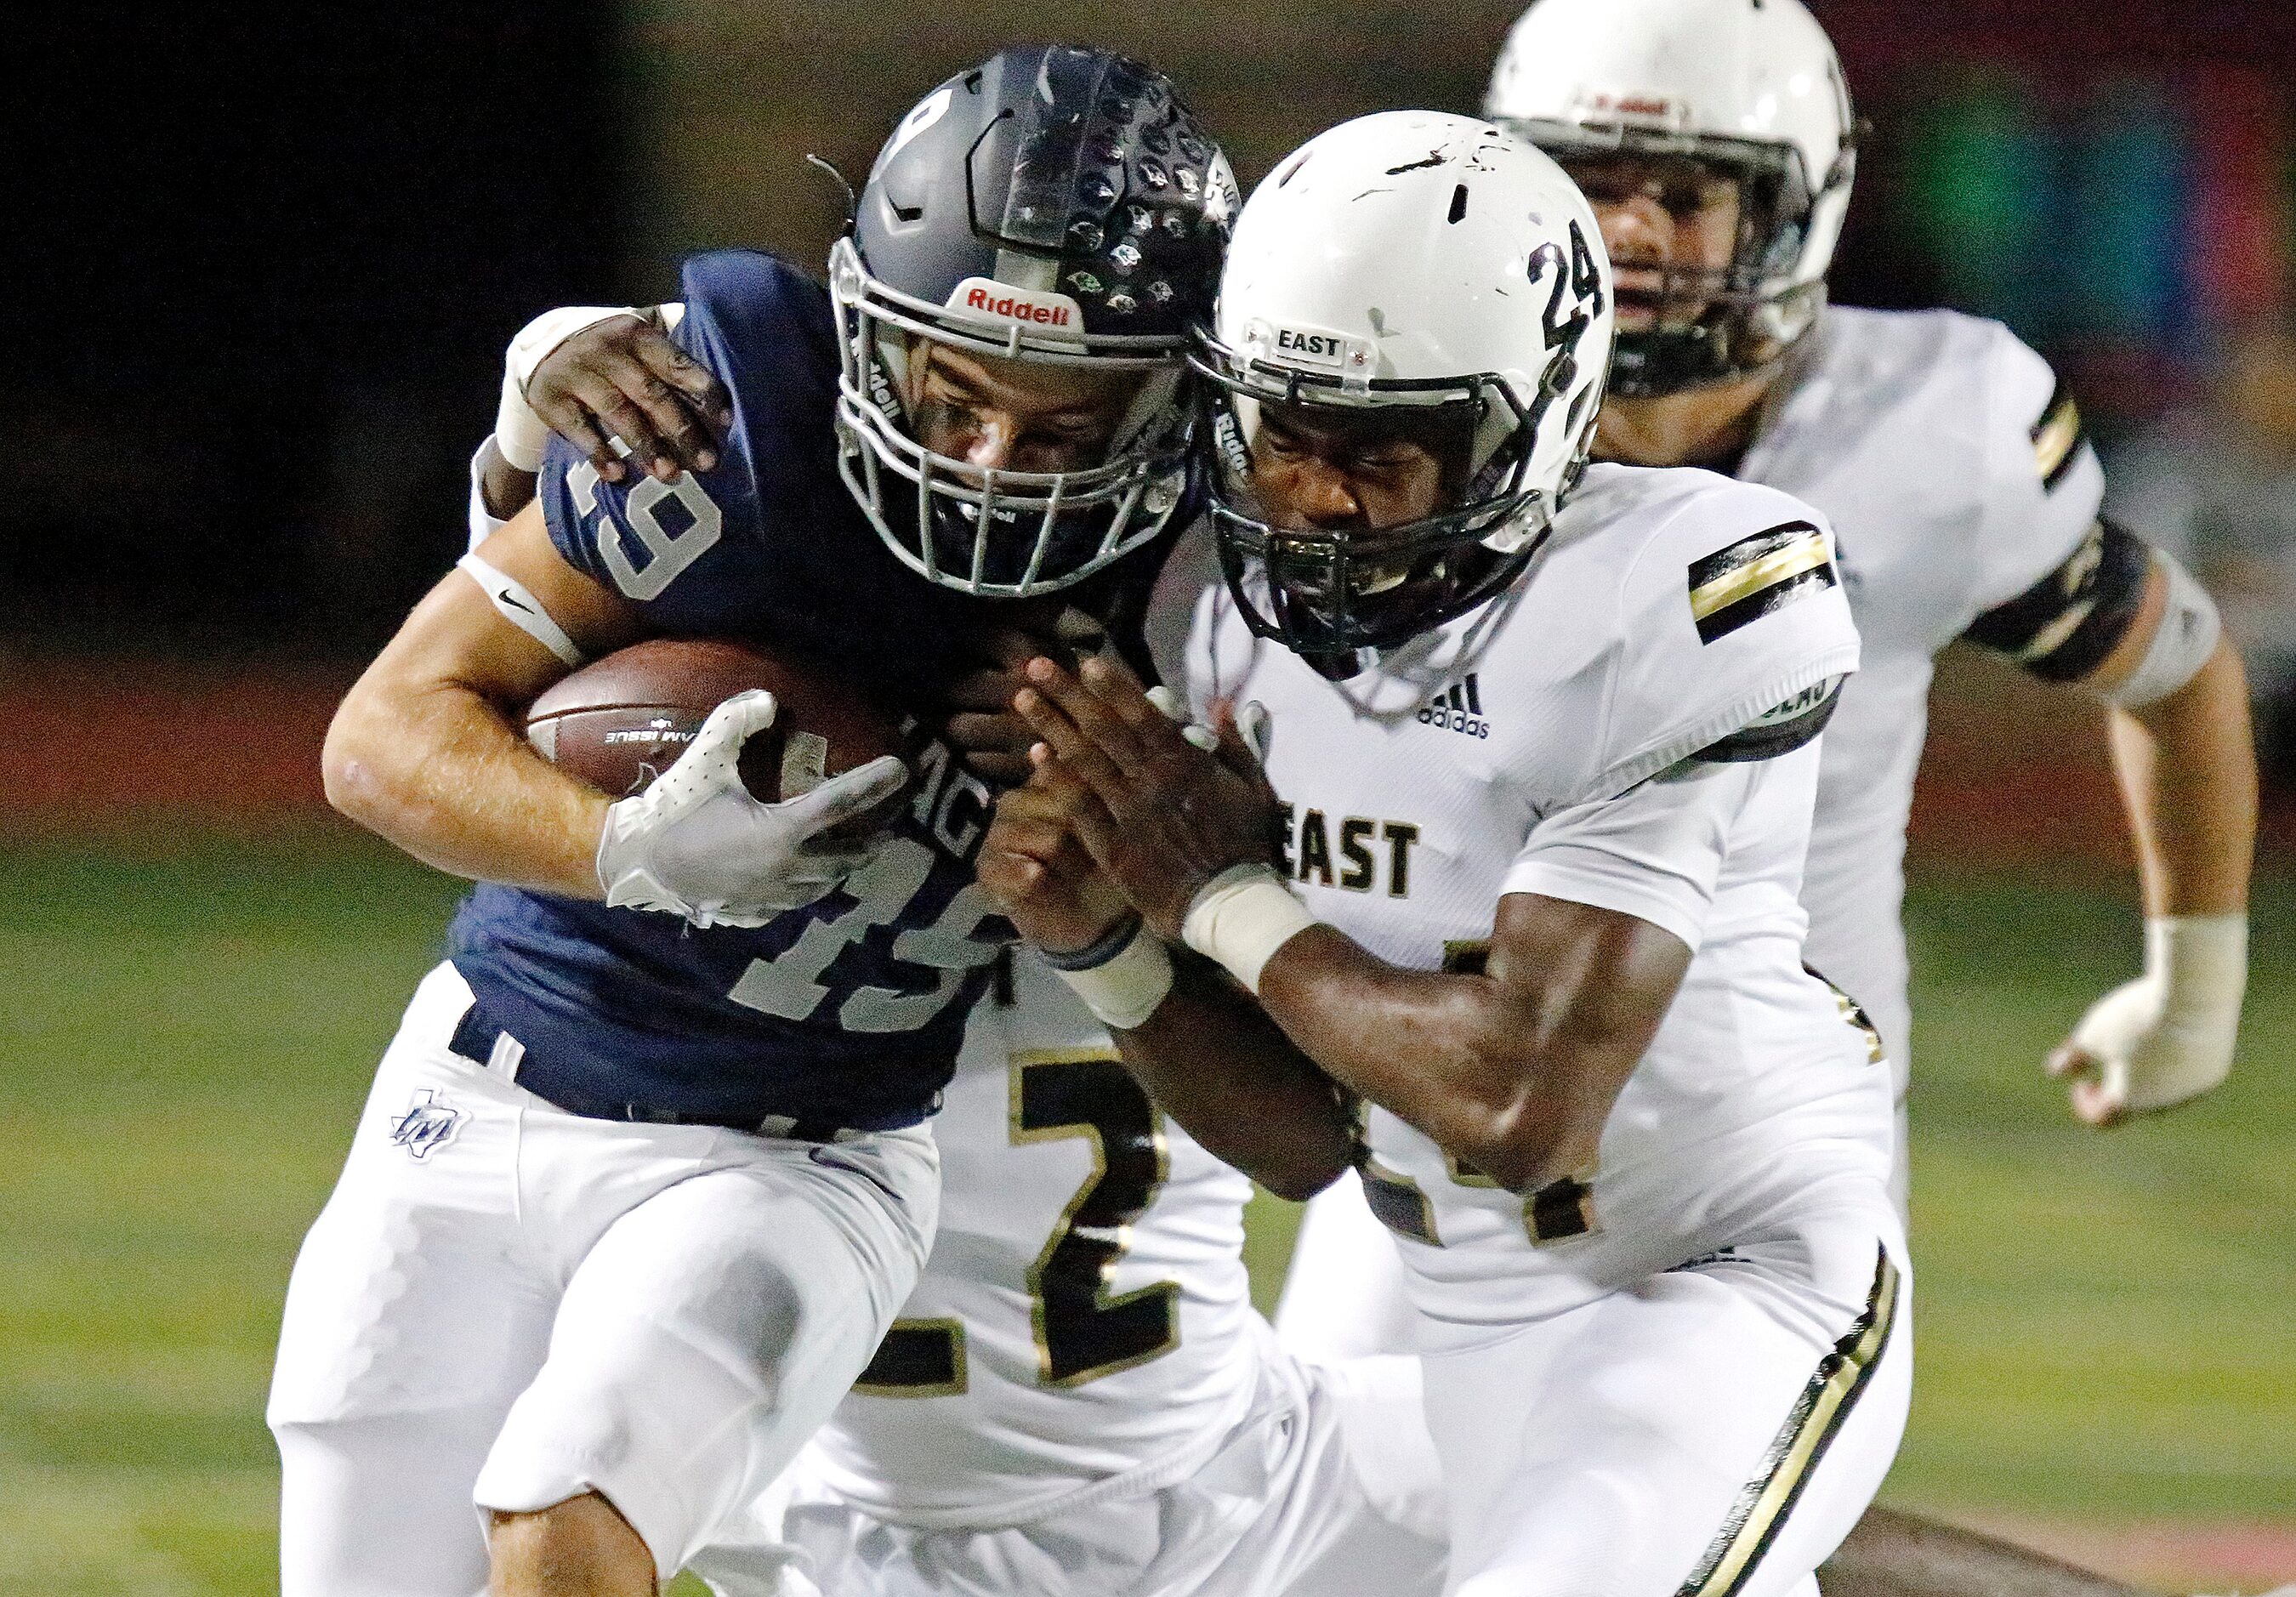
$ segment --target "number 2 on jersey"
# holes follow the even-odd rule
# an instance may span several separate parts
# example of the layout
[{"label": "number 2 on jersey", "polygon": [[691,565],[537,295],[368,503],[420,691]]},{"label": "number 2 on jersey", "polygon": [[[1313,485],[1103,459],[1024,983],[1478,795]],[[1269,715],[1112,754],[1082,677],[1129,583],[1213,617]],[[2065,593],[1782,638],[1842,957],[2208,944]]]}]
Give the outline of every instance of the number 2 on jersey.
[{"label": "number 2 on jersey", "polygon": [[[1072,1138],[1087,1139],[1095,1153],[1093,1174],[1071,1199],[1027,1274],[1039,1385],[1069,1388],[1152,1360],[1178,1344],[1178,1285],[1167,1280],[1118,1296],[1110,1291],[1110,1276],[1127,1248],[1128,1229],[1151,1206],[1168,1175],[1168,1148],[1160,1115],[1119,1060],[1105,1054],[1022,1054],[1011,1065],[1010,1135],[1015,1144]],[[949,1395],[965,1390],[964,1330],[955,1320],[896,1322],[856,1387],[865,1395],[910,1396]]]},{"label": "number 2 on jersey", "polygon": [[1029,1274],[1040,1382],[1071,1387],[1148,1361],[1177,1345],[1177,1288],[1168,1281],[1112,1297],[1108,1287],[1112,1270],[1127,1247],[1128,1228],[1144,1212],[1168,1175],[1168,1149],[1159,1114],[1121,1062],[1111,1057],[1021,1057],[1013,1064],[1012,1138],[1017,1143],[1065,1137],[1088,1137],[1095,1152],[1095,1174],[1071,1200]]}]

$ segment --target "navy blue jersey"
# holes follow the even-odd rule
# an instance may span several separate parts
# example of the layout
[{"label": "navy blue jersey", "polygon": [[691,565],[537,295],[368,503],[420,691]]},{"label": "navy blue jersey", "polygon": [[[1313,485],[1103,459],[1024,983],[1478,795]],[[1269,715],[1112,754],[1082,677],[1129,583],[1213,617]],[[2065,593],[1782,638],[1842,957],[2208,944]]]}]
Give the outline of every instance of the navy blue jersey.
[{"label": "navy blue jersey", "polygon": [[[992,795],[936,742],[913,760],[918,784],[892,839],[838,892],[759,929],[697,929],[678,918],[485,884],[466,899],[451,930],[452,957],[476,993],[480,1012],[595,1101],[732,1119],[780,1113],[868,1128],[910,1123],[927,1113],[952,1070],[966,1017],[1010,929],[973,880],[970,861],[985,830]],[[869,682],[897,703],[947,677],[963,630],[982,618],[982,602],[936,587],[901,566],[857,508],[838,476],[832,417],[839,369],[832,311],[824,288],[767,255],[729,251],[695,257],[684,269],[685,315],[676,340],[730,389],[735,420],[718,467],[665,484],[648,478],[607,484],[563,440],[553,438],[537,485],[554,545],[572,565],[631,599],[656,634],[756,638]]]}]

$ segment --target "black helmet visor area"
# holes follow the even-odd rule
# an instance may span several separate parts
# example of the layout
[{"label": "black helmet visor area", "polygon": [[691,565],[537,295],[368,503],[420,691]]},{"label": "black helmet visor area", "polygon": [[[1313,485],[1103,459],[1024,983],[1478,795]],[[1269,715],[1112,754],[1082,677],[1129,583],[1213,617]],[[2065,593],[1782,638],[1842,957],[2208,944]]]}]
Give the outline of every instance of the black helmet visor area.
[{"label": "black helmet visor area", "polygon": [[[1192,360],[1204,378],[1213,466],[1210,511],[1226,579],[1250,629],[1311,659],[1393,647],[1472,610],[1510,585],[1544,539],[1553,507],[1528,481],[1537,423],[1556,382],[1528,410],[1497,373],[1456,379],[1350,381],[1261,362],[1205,336]],[[1392,429],[1416,440],[1458,439],[1456,465],[1446,472],[1449,507],[1386,527],[1293,525],[1301,518],[1270,503],[1258,475],[1264,408],[1272,405],[1311,429],[1343,432]]]},{"label": "black helmet visor area", "polygon": [[[1525,119],[1507,124],[1555,160],[1599,207],[1623,167],[1647,170],[1651,187],[1665,193],[1682,172],[1727,178],[1737,192],[1738,219],[1731,261],[1722,267],[1641,261],[1624,250],[1613,259],[1620,315],[1609,388],[1628,397],[1648,397],[1730,381],[1774,364],[1812,323],[1824,297],[1823,283],[1793,283],[1818,192],[1797,148],[1783,143],[1602,125]],[[1637,307],[1649,314],[1648,326],[1631,324]]]}]

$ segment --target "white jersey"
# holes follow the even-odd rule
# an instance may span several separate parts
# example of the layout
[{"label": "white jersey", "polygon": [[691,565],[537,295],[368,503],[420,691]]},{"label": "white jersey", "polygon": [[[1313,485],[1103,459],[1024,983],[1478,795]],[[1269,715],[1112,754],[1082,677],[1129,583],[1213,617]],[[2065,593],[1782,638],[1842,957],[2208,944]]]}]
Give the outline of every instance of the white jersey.
[{"label": "white jersey", "polygon": [[1809,339],[1739,470],[1741,479],[1777,487],[1817,508],[1832,524],[1864,654],[1826,733],[1802,901],[1810,916],[1808,961],[1864,1004],[1882,1033],[1902,1093],[1908,1056],[1907,962],[1901,921],[1905,834],[1923,738],[1933,658],[1984,612],[2015,597],[2067,561],[2097,516],[2103,475],[2046,363],[1999,323],[1945,311],[1909,313],[1832,307]]},{"label": "white jersey", "polygon": [[942,1171],[939,1228],[922,1276],[862,1380],[817,1438],[808,1465],[829,1492],[878,1518],[918,1526],[1019,1524],[1056,1511],[1067,1498],[1122,1475],[1142,1491],[1189,1473],[1223,1441],[1252,1399],[1265,1348],[1241,1255],[1249,1183],[1155,1111],[1117,1058],[1105,1032],[1057,979],[1024,951],[1014,961],[1014,1004],[980,1003],[935,1129]]},{"label": "white jersey", "polygon": [[1282,646],[1254,638],[1223,586],[1201,529],[1168,568],[1150,621],[1160,667],[1185,679],[1199,714],[1218,700],[1257,700],[1272,717],[1267,774],[1290,810],[1289,870],[1314,913],[1390,962],[1426,970],[1486,947],[1502,896],[1530,891],[1632,913],[1676,935],[1694,951],[1684,987],[1607,1121],[1597,1168],[1524,1200],[1449,1163],[1433,1142],[1382,1110],[1368,1116],[1366,1179],[1383,1217],[1402,1234],[1419,1307],[1437,1325],[1493,1325],[1555,1313],[1732,1241],[1734,1174],[1806,1142],[1846,1147],[1868,1181],[1887,1175],[1889,1090],[1871,1035],[1848,1022],[1840,995],[1802,969],[1798,890],[1816,778],[1815,747],[1759,761],[1682,766],[1686,758],[1815,696],[1857,663],[1857,643],[1818,517],[1786,495],[1700,471],[1592,467],[1523,579],[1490,604],[1382,655],[1369,672],[1333,684]]}]

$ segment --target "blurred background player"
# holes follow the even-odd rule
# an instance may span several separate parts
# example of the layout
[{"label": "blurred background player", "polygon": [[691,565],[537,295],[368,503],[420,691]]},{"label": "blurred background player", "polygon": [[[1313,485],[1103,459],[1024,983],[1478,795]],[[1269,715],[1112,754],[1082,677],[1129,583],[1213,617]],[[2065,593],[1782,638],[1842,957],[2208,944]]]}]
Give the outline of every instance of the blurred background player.
[{"label": "blurred background player", "polygon": [[[2073,403],[2044,361],[1998,324],[1948,312],[1886,313],[1827,306],[1824,278],[1849,201],[1857,127],[1833,47],[1800,0],[1540,0],[1519,20],[1494,70],[1484,111],[1558,159],[1593,201],[1619,279],[1619,345],[1595,452],[1635,465],[1701,465],[1805,497],[1832,521],[1866,654],[1829,724],[1802,899],[1811,921],[1807,958],[1869,1013],[1884,1038],[1903,1105],[1911,1053],[1901,863],[1934,655],[1960,637],[2009,657],[2035,676],[2111,708],[2111,748],[2128,805],[2144,889],[2146,973],[2096,1003],[2052,1061],[2082,1118],[2099,1125],[2205,1093],[2229,1070],[2245,975],[2247,881],[2255,826],[2255,782],[2240,663],[2207,595],[2176,561],[2098,513],[2103,479]],[[1310,1207],[1278,1320],[1292,1346],[1336,1356],[1406,1346],[1392,1256],[1350,1182]]]},{"label": "blurred background player", "polygon": [[[1241,214],[1200,365],[1214,381],[1214,528],[1190,534],[1161,577],[1149,620],[1160,670],[1207,721],[1234,712],[1218,754],[1187,741],[1111,662],[1032,660],[1021,707],[1048,744],[1031,784],[1004,796],[979,868],[1019,926],[1100,1011],[1154,1095],[1193,1126],[1253,1125],[1248,1167],[1289,1191],[1360,1164],[1404,1254],[1453,1534],[1447,1589],[1468,1597],[1800,1592],[1879,1488],[1906,1420],[1912,1352],[1899,1222],[1890,1195],[1891,1091],[1873,1031],[1800,963],[1800,878],[1827,711],[1858,650],[1822,520],[1790,495],[1708,474],[1587,464],[1611,340],[1611,277],[1592,211],[1554,162],[1520,138],[1465,117],[1398,111],[1355,119],[1309,141],[1257,189]],[[1458,692],[1482,713],[1439,721],[1419,712]]]},{"label": "blurred background player", "polygon": [[[925,1130],[1005,932],[971,873],[988,791],[938,741],[916,760],[938,802],[902,806],[867,848],[815,839],[901,786],[901,763],[881,759],[780,806],[749,797],[732,755],[775,714],[769,694],[729,700],[652,789],[618,804],[546,765],[518,734],[518,710],[579,661],[651,634],[762,635],[929,712],[995,651],[994,629],[1054,619],[1098,571],[1152,538],[1178,506],[1185,476],[1182,336],[1209,301],[1234,193],[1222,158],[1156,74],[1108,53],[1044,45],[1004,53],[921,101],[887,143],[828,290],[770,256],[722,253],[687,264],[679,341],[731,397],[724,452],[702,472],[603,471],[562,443],[542,459],[538,496],[425,599],[343,704],[327,741],[328,790],[341,808],[434,865],[480,880],[384,1062],[340,1183],[307,1241],[290,1291],[269,1415],[283,1454],[283,1585],[289,1593],[466,1592],[648,1592],[701,1552],[779,1472],[862,1371],[914,1280],[931,1234],[938,1172]],[[1137,296],[1109,289],[1117,251],[1147,268]]]},{"label": "blurred background player", "polygon": [[2275,319],[2232,339],[2202,393],[2204,402],[2178,408],[2117,453],[2106,506],[2119,519],[2189,565],[2221,603],[2226,632],[2242,651],[2261,737],[2259,753],[2278,784],[2296,780],[2296,335]]}]

